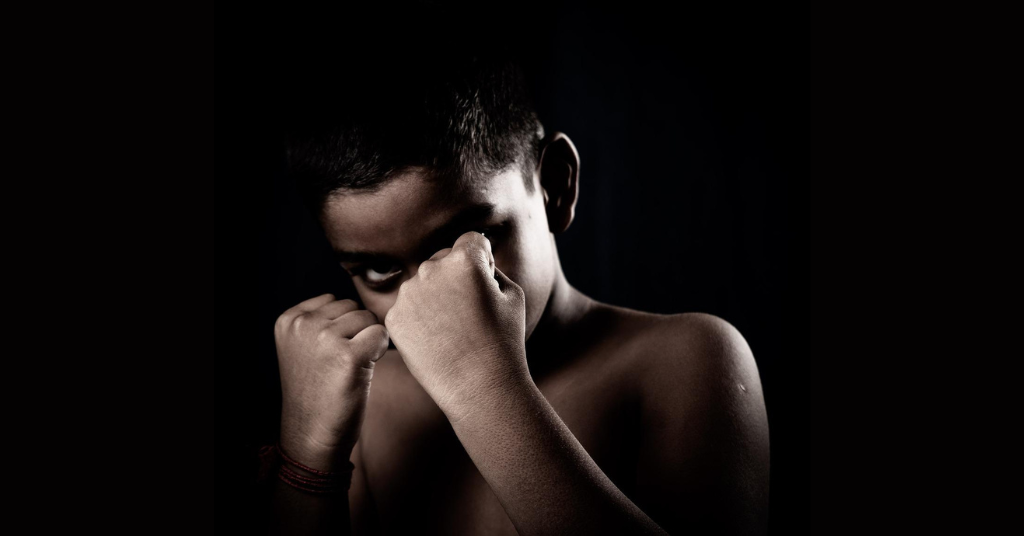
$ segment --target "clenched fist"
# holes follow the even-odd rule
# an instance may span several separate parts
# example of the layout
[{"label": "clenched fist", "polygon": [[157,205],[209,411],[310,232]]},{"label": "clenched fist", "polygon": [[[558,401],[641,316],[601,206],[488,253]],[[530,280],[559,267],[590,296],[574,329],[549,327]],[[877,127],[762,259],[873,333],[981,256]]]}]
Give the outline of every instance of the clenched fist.
[{"label": "clenched fist", "polygon": [[525,294],[521,287],[502,273],[495,265],[489,239],[472,230],[460,236],[451,248],[440,250],[429,259],[421,263],[415,276],[402,283],[394,303],[384,319],[387,329],[410,372],[451,420],[459,420],[476,395],[492,393],[515,382],[530,381],[525,350]]},{"label": "clenched fist", "polygon": [[322,470],[332,470],[339,460],[346,462],[358,438],[375,363],[387,351],[389,340],[388,331],[372,312],[361,308],[351,299],[338,300],[331,294],[325,294],[300,303],[281,314],[275,325],[275,337],[282,387],[281,445],[283,450],[298,461]]}]

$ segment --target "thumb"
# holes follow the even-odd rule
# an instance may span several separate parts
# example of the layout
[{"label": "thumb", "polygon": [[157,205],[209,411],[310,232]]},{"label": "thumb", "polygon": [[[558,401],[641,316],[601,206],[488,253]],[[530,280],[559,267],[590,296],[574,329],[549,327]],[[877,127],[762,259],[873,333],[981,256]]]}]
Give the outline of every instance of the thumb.
[{"label": "thumb", "polygon": [[472,260],[485,270],[488,275],[492,275],[495,268],[494,258],[490,240],[484,235],[475,231],[469,231],[459,237],[451,249],[461,249],[465,250]]},{"label": "thumb", "polygon": [[390,335],[385,325],[380,323],[376,323],[366,327],[350,339],[353,347],[356,351],[355,353],[363,359],[362,365],[372,368],[374,363],[382,357],[389,347]]},{"label": "thumb", "polygon": [[519,304],[525,304],[525,294],[522,288],[515,282],[506,276],[501,270],[494,266],[494,279],[497,281],[499,289],[508,301]]}]

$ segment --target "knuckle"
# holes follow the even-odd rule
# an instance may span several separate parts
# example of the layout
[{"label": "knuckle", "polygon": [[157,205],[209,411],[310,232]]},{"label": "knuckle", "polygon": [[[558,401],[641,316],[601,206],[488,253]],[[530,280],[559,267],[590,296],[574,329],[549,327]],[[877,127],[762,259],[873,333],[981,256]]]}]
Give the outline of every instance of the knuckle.
[{"label": "knuckle", "polygon": [[442,259],[452,252],[453,248],[450,247],[439,250],[432,255],[428,260],[438,260]]},{"label": "knuckle", "polygon": [[484,238],[482,234],[476,231],[467,231],[460,236],[460,239],[464,241],[467,246],[475,247],[479,246]]},{"label": "knuckle", "polygon": [[308,306],[314,303],[319,301],[326,296],[330,296],[333,300],[334,295],[329,293],[325,293],[317,296],[312,297],[303,301],[298,305]]},{"label": "knuckle", "polygon": [[465,268],[476,266],[482,259],[486,263],[486,253],[481,250],[474,248],[463,248],[455,258],[455,259],[460,267]]},{"label": "knuckle", "polygon": [[332,330],[324,329],[318,332],[316,336],[317,342],[324,344],[328,344],[334,342],[336,339],[336,337]]},{"label": "knuckle", "polygon": [[418,274],[417,277],[408,279],[400,284],[396,293],[396,298],[393,304],[398,304],[408,299],[402,296],[409,294],[415,288],[420,278]]},{"label": "knuckle", "polygon": [[417,269],[417,275],[422,278],[428,277],[434,270],[435,266],[435,261],[429,259],[420,263]]},{"label": "knuckle", "polygon": [[312,322],[312,314],[308,312],[303,312],[295,316],[292,320],[290,324],[292,328],[297,330],[302,329],[308,324]]}]

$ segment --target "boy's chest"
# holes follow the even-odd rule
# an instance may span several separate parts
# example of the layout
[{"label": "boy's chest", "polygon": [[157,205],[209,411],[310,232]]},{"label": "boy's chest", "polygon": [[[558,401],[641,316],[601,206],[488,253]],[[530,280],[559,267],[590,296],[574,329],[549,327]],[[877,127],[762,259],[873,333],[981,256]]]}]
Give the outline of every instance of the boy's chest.
[{"label": "boy's chest", "polygon": [[[361,437],[363,457],[367,477],[383,530],[387,533],[495,534],[517,534],[497,499],[468,456],[444,415],[400,363],[392,362],[384,374],[375,375]],[[630,396],[628,379],[611,367],[588,367],[581,362],[577,370],[563,370],[538,383],[538,387],[566,425],[598,465],[623,492],[630,496],[633,484],[639,419],[638,408]],[[391,358],[401,361],[397,354]]]}]

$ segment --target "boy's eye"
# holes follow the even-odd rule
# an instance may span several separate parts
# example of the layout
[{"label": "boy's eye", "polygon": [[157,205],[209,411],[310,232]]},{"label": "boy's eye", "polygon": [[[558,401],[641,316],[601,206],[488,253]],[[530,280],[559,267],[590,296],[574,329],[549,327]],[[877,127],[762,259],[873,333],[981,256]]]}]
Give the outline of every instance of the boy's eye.
[{"label": "boy's eye", "polygon": [[481,233],[493,242],[501,229],[503,224],[492,225],[492,226],[480,229],[476,229],[476,231]]},{"label": "boy's eye", "polygon": [[359,275],[370,288],[375,290],[379,290],[397,277],[401,270],[400,266],[394,263],[380,263],[382,264],[359,265],[351,269],[347,269],[348,273],[354,277]]},{"label": "boy's eye", "polygon": [[[347,271],[354,276],[360,276],[367,285],[375,290],[379,290],[388,285],[389,282],[396,279],[401,272],[401,265],[392,262],[388,262],[375,264],[361,265]],[[503,224],[500,224],[474,230],[486,236],[493,244]]]},{"label": "boy's eye", "polygon": [[385,264],[369,265],[363,269],[363,276],[366,281],[372,285],[380,285],[393,277],[400,271],[400,267],[394,263],[387,263]]}]

